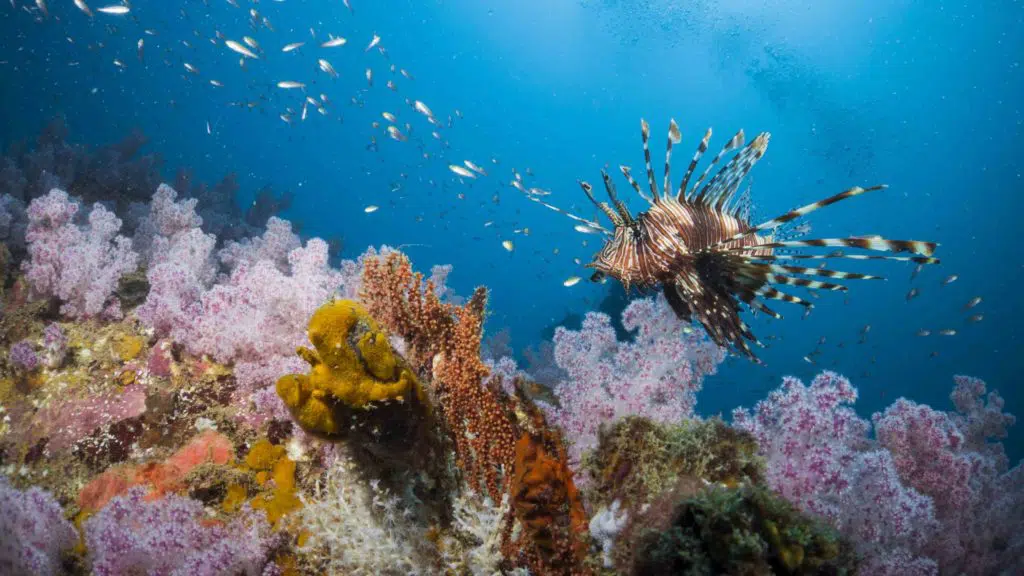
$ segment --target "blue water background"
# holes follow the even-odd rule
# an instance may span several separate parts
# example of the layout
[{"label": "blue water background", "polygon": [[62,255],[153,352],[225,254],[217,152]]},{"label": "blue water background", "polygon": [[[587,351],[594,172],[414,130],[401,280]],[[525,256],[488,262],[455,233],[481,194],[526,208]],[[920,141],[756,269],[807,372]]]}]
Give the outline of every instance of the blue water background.
[{"label": "blue water background", "polygon": [[[939,241],[942,266],[927,268],[915,283],[921,296],[907,303],[912,265],[891,262],[849,263],[843,269],[884,274],[888,282],[854,283],[848,297],[824,293],[810,318],[781,303],[784,321],[752,320],[757,335],[776,335],[762,367],[734,358],[704,385],[698,408],[707,415],[752,405],[789,373],[807,379],[824,367],[845,373],[862,392],[857,410],[867,416],[902,395],[946,410],[954,373],[980,376],[1007,399],[1007,409],[1024,417],[1024,348],[1020,334],[1023,263],[1019,230],[1024,194],[1021,147],[1024,98],[1024,7],[1018,1],[768,2],[621,2],[355,1],[353,15],[337,0],[243,3],[238,9],[221,0],[161,3],[135,0],[131,17],[84,16],[69,2],[50,2],[51,18],[41,23],[20,7],[0,6],[2,143],[33,136],[54,115],[65,115],[74,141],[103,145],[139,127],[152,139],[145,150],[163,155],[167,180],[182,166],[209,182],[236,171],[245,205],[262,184],[297,194],[288,217],[300,223],[305,235],[344,236],[346,257],[354,257],[370,244],[403,245],[421,270],[439,262],[455,264],[452,284],[462,294],[480,283],[492,288],[490,333],[507,327],[516,350],[539,343],[544,329],[596,307],[614,285],[561,285],[568,276],[589,274],[572,260],[589,260],[598,238],[575,233],[572,221],[528,201],[510,185],[513,167],[536,174],[526,184],[552,190],[551,202],[593,216],[575,181],[580,177],[598,184],[601,167],[629,164],[642,179],[639,119],[651,121],[657,180],[668,118],[677,119],[684,135],[675,155],[676,183],[705,128],[714,127],[713,152],[738,129],[772,132],[770,151],[752,173],[756,214],[764,219],[855,185],[889,184],[891,188],[826,209],[810,217],[815,237],[867,234]],[[279,80],[304,81],[310,95],[328,94],[330,115],[288,125],[277,117],[288,107],[300,110],[303,94],[274,87]],[[209,41],[217,29],[236,41],[249,33],[261,43],[266,56],[240,70],[237,55]],[[414,127],[409,142],[395,142],[370,125],[387,110]],[[404,103],[406,98],[425,101],[443,123],[448,150],[430,136],[433,127]],[[490,176],[462,183],[446,167],[468,159],[488,170]],[[249,28],[249,7],[269,17],[277,32]],[[342,76],[334,81],[316,69],[319,57],[328,58]],[[319,49],[328,32],[350,39],[342,48]],[[376,32],[391,59],[363,49]],[[957,336],[914,336],[921,329],[957,329]],[[1014,460],[1024,454],[1019,429],[1009,443]],[[257,111],[226,106],[239,100],[261,100]],[[644,204],[616,180],[634,212]],[[802,360],[825,337],[816,366]],[[387,71],[391,62],[413,74],[413,81]],[[975,295],[985,300],[968,314],[960,308]],[[282,54],[281,45],[306,40],[301,50]],[[144,63],[136,57],[136,41],[146,38]],[[964,322],[970,313],[985,314],[979,325]],[[374,86],[367,89],[366,67],[374,69]],[[185,61],[200,69],[197,77],[184,71]],[[511,255],[500,246],[507,238],[516,244]],[[951,273],[960,280],[940,286]],[[365,149],[375,135],[377,151]]]}]

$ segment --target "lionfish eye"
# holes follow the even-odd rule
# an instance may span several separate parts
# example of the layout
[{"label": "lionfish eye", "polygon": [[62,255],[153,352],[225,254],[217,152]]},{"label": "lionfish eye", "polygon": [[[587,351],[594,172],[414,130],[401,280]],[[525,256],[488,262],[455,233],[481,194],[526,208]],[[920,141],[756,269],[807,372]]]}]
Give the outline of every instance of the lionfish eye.
[{"label": "lionfish eye", "polygon": [[590,281],[595,283],[603,281],[605,277],[605,273],[601,271],[596,271],[590,276]]}]

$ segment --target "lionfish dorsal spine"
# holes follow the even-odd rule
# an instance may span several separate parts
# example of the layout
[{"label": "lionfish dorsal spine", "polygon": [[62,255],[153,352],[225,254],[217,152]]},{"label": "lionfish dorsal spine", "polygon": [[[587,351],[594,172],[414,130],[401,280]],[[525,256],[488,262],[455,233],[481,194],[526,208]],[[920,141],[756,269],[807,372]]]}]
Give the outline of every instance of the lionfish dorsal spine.
[{"label": "lionfish dorsal spine", "polygon": [[590,201],[611,220],[614,226],[622,226],[624,223],[617,213],[606,203],[598,201],[594,196],[592,190],[592,186],[588,183],[584,181],[577,181]]},{"label": "lionfish dorsal spine", "polygon": [[[725,168],[707,185],[709,202],[713,201],[716,211],[722,212],[739,187],[741,182],[765,153],[770,136],[768,133],[761,133],[727,164]],[[724,172],[725,176],[718,180]]]},{"label": "lionfish dorsal spine", "polygon": [[601,173],[606,192],[620,216],[625,225],[632,225],[635,221],[625,204],[618,198],[615,186],[610,177],[604,169]]},{"label": "lionfish dorsal spine", "polygon": [[[693,185],[695,191],[707,177],[712,170],[725,155],[743,145],[745,137],[742,128],[725,144],[718,154],[713,158],[711,162]],[[707,193],[712,183],[729,168],[728,163],[700,191],[695,197],[694,202],[698,204],[709,205]]]},{"label": "lionfish dorsal spine", "polygon": [[693,156],[686,172],[680,184],[676,197],[679,202],[690,201],[690,195],[686,192],[688,184],[703,154],[707,151],[712,133],[712,129],[709,127],[706,132]]},{"label": "lionfish dorsal spine", "polygon": [[639,184],[632,176],[630,167],[623,165],[619,166],[621,172],[628,182],[638,195],[650,204],[654,205],[654,201],[642,191]]},{"label": "lionfish dorsal spine", "polygon": [[645,166],[648,178],[650,191],[653,200],[652,203],[657,205],[661,200],[661,196],[655,181],[655,176],[652,164],[649,145],[650,129],[649,124],[643,119],[641,119],[641,128],[643,145],[645,160]]},{"label": "lionfish dorsal spine", "polygon": [[667,140],[665,161],[663,189],[663,200],[666,201],[670,200],[671,186],[670,171],[672,146],[681,142],[681,133],[675,120],[671,118],[670,122]]}]

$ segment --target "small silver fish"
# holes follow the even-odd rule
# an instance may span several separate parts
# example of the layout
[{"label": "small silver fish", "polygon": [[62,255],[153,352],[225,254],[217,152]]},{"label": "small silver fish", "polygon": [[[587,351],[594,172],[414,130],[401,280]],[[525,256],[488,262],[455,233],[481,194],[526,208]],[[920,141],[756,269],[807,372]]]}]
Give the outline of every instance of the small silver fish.
[{"label": "small silver fish", "polygon": [[382,117],[386,120],[392,123],[398,122],[395,116],[389,112],[382,112]]},{"label": "small silver fish", "polygon": [[321,47],[326,48],[339,47],[344,45],[347,43],[347,39],[340,37],[330,37],[329,35],[329,39],[321,44]]},{"label": "small silver fish", "polygon": [[390,124],[387,128],[387,132],[391,138],[397,141],[404,141],[407,139],[405,135],[401,133],[397,127]]},{"label": "small silver fish", "polygon": [[463,177],[475,179],[478,176],[473,172],[463,167],[458,165],[453,164],[449,165],[449,169],[456,174]]},{"label": "small silver fish", "polygon": [[506,251],[511,252],[515,251],[514,250],[514,245],[512,241],[510,240],[504,240],[503,242],[502,240],[502,245]]},{"label": "small silver fish", "polygon": [[973,315],[968,318],[967,321],[971,323],[975,323],[979,322],[983,320],[984,316],[983,314],[976,314],[978,315]]},{"label": "small silver fish", "polygon": [[940,335],[947,336],[952,336],[956,335],[956,330],[952,329],[945,329],[938,332]]},{"label": "small silver fish", "polygon": [[364,208],[364,212],[368,214],[376,212],[379,208],[378,206],[374,205],[369,205]]},{"label": "small silver fish", "polygon": [[212,78],[209,82],[212,86],[219,87],[223,87],[223,85],[220,81],[213,79]]},{"label": "small silver fish", "polygon": [[369,51],[380,43],[381,39],[378,35],[374,34],[372,39],[364,51],[367,52]]},{"label": "small silver fish", "polygon": [[422,101],[416,100],[413,105],[416,110],[429,118],[433,117],[433,113],[429,107],[424,103]]},{"label": "small silver fish", "polygon": [[982,297],[974,297],[965,305],[963,309],[966,310],[973,308],[982,302]]},{"label": "small silver fish", "polygon": [[283,89],[288,89],[305,88],[305,84],[300,82],[294,81],[281,81],[277,83],[277,87]]},{"label": "small silver fish", "polygon": [[925,337],[929,336],[931,333],[928,329],[922,329],[918,331],[917,331],[916,335],[918,336]]},{"label": "small silver fish", "polygon": [[189,72],[193,74],[198,74],[199,72],[197,68],[190,64],[191,63],[185,62],[184,65],[185,69]]},{"label": "small silver fish", "polygon": [[917,289],[918,288],[913,288],[907,293],[906,297],[906,301],[908,301],[908,302],[914,298],[920,293]]},{"label": "small silver fish", "polygon": [[332,65],[325,59],[319,59],[318,63],[321,70],[329,75],[334,78],[338,78],[339,75]]},{"label": "small silver fish", "polygon": [[121,15],[128,14],[130,10],[128,6],[120,5],[114,5],[102,7],[97,9],[97,11],[105,14],[116,15]]},{"label": "small silver fish", "polygon": [[942,286],[945,286],[950,284],[954,282],[958,279],[958,275],[954,274],[948,277],[942,282]]},{"label": "small silver fish", "polygon": [[253,59],[258,59],[258,56],[247,47],[233,40],[226,40],[225,43],[226,46],[233,51],[245,57]]},{"label": "small silver fish", "polygon": [[84,0],[74,0],[74,3],[77,8],[91,18],[95,16]]},{"label": "small silver fish", "polygon": [[368,85],[372,87],[373,83],[373,74],[372,69],[368,68],[367,67],[365,75],[368,83]]},{"label": "small silver fish", "polygon": [[406,78],[410,80],[414,80],[413,76],[404,69],[400,69],[400,74]]},{"label": "small silver fish", "polygon": [[572,276],[563,281],[563,286],[567,287],[571,287],[577,284],[581,281],[581,278],[577,276]]},{"label": "small silver fish", "polygon": [[293,42],[295,43],[290,43],[286,45],[282,48],[282,52],[286,52],[285,53],[293,51],[303,46],[306,42]]},{"label": "small silver fish", "polygon": [[144,39],[140,38],[137,42],[137,55],[139,60],[143,62],[144,56]]},{"label": "small silver fish", "polygon": [[487,175],[486,171],[481,168],[472,162],[468,160],[463,160],[466,167],[482,175]]},{"label": "small silver fish", "polygon": [[589,226],[579,224],[574,227],[577,232],[588,234],[598,233],[599,231]]},{"label": "small silver fish", "polygon": [[243,36],[243,42],[247,45],[254,50],[260,50],[259,45],[257,41],[253,38],[249,36]]}]

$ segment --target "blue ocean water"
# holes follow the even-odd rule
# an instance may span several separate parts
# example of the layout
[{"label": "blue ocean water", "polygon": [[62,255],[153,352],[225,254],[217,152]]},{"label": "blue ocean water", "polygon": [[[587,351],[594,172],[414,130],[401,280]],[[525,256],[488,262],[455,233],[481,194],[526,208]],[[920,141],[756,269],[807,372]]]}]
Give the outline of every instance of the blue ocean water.
[{"label": "blue ocean water", "polygon": [[[911,284],[912,265],[882,261],[849,268],[886,275],[888,282],[854,285],[848,296],[824,294],[808,319],[791,308],[783,321],[752,319],[755,333],[777,337],[762,354],[765,367],[735,357],[706,382],[697,409],[707,415],[753,404],[789,373],[807,379],[825,367],[846,374],[862,392],[857,411],[868,416],[902,395],[946,410],[954,373],[978,376],[1005,396],[1009,413],[1024,414],[1024,350],[1019,329],[1024,268],[1015,236],[1022,211],[1021,141],[1024,99],[1024,8],[1019,2],[955,3],[932,1],[850,2],[624,2],[354,1],[351,14],[339,0],[265,2],[133,2],[131,15],[87,17],[70,2],[48,2],[49,17],[40,20],[34,4],[18,0],[1,10],[0,95],[3,113],[2,144],[33,137],[55,115],[65,116],[74,141],[98,145],[116,140],[138,127],[151,139],[145,150],[163,155],[167,179],[181,166],[212,183],[228,172],[238,173],[244,206],[263,184],[296,196],[286,216],[301,224],[303,235],[344,236],[344,257],[355,257],[371,244],[403,245],[419,269],[443,262],[455,265],[452,284],[461,294],[482,283],[492,289],[489,331],[509,330],[515,350],[538,344],[548,329],[592,309],[621,287],[614,283],[562,286],[568,276],[590,276],[574,259],[586,263],[598,247],[598,237],[574,232],[573,222],[530,201],[509,185],[515,167],[531,185],[550,190],[552,203],[591,215],[576,179],[598,182],[601,167],[628,164],[641,173],[640,117],[651,121],[656,159],[670,118],[678,120],[684,139],[676,150],[676,179],[707,126],[715,128],[714,151],[738,129],[772,132],[770,151],[752,173],[755,213],[764,219],[855,185],[889,184],[891,188],[823,210],[809,218],[816,236],[870,235],[939,241],[942,265],[928,268]],[[218,32],[235,41],[249,34],[264,48],[264,56],[239,68],[238,55],[209,40]],[[304,93],[275,87],[280,81],[304,82],[306,95],[329,97],[328,115],[298,120]],[[385,111],[414,126],[407,142],[394,141],[373,125]],[[442,122],[441,142],[405,99],[425,101]],[[447,167],[469,159],[490,175],[462,183]],[[975,295],[985,299],[972,313],[985,314],[981,323],[967,323],[963,305]],[[271,20],[274,30],[250,27],[250,8]],[[1007,442],[1013,462],[1024,455],[1020,431]],[[317,58],[328,58],[341,77],[333,80],[317,68]],[[349,39],[345,47],[320,49],[328,33]],[[388,54],[363,50],[376,33]],[[642,209],[642,200],[624,192],[634,212]],[[825,338],[813,365],[803,360]],[[289,42],[307,42],[298,51],[280,51]],[[145,39],[144,58],[137,57],[138,39]],[[956,329],[955,337],[934,335],[941,329]],[[252,110],[228,102],[258,102]],[[292,123],[278,118],[291,107]],[[907,302],[912,285],[921,295]]]}]

